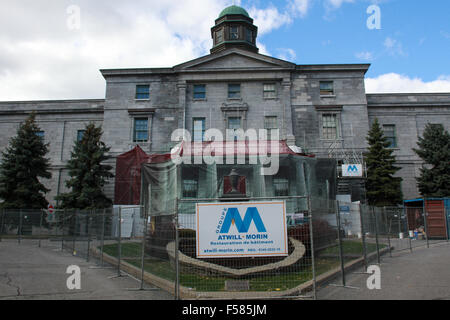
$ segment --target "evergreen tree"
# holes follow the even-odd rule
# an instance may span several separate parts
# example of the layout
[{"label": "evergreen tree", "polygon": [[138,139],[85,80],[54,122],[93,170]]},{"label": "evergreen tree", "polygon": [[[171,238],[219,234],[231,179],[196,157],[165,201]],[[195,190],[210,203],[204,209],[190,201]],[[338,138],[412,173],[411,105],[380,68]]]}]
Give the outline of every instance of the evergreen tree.
[{"label": "evergreen tree", "polygon": [[423,137],[419,137],[418,143],[419,149],[413,149],[418,156],[424,161],[424,164],[420,170],[420,176],[416,178],[420,192],[425,197],[450,197],[450,133],[444,129],[443,125],[439,124],[435,125],[427,124],[423,133]]},{"label": "evergreen tree", "polygon": [[369,145],[369,151],[365,154],[365,158],[367,169],[366,188],[367,198],[370,205],[379,206],[386,206],[400,204],[404,198],[401,190],[401,183],[402,179],[393,176],[400,168],[395,166],[396,160],[392,149],[389,149],[390,143],[384,135],[377,119],[376,118],[366,139]]},{"label": "evergreen tree", "polygon": [[2,161],[0,165],[0,198],[5,201],[0,205],[5,208],[24,209],[38,209],[47,208],[48,204],[45,195],[49,190],[40,182],[40,178],[51,179],[51,173],[49,172],[50,164],[50,160],[45,157],[48,152],[48,144],[44,143],[43,139],[39,134],[41,131],[35,122],[35,113],[32,113],[27,119],[19,128],[15,137],[11,138],[9,145],[2,154]]},{"label": "evergreen tree", "polygon": [[70,192],[62,194],[56,199],[61,202],[60,207],[65,208],[87,209],[104,208],[111,206],[112,202],[103,192],[103,188],[109,178],[114,177],[110,171],[112,167],[103,163],[110,158],[106,154],[110,149],[101,141],[102,131],[101,127],[97,127],[91,122],[86,128],[81,140],[76,141],[72,154],[67,166],[69,170],[70,179],[66,181],[66,185],[70,190]]}]

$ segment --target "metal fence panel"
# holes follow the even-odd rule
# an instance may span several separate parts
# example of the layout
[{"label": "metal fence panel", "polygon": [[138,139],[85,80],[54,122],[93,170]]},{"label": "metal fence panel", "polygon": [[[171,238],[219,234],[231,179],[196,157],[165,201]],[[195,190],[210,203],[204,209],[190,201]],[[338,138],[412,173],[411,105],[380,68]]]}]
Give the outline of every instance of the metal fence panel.
[{"label": "metal fence panel", "polygon": [[0,210],[0,240],[21,243],[27,240],[40,247],[43,240],[70,253],[95,264],[101,268],[112,267],[117,270],[117,277],[129,273],[140,281],[139,290],[161,288],[173,294],[175,298],[251,299],[268,298],[317,298],[317,286],[329,284],[347,286],[347,277],[353,266],[367,266],[374,263],[381,263],[383,258],[396,252],[412,250],[420,246],[429,246],[448,239],[428,239],[427,234],[427,224],[423,207],[373,207],[357,203],[348,203],[315,198],[287,196],[282,197],[246,199],[250,201],[285,201],[288,214],[286,223],[289,248],[287,257],[247,256],[220,258],[197,258],[197,218],[194,208],[196,203],[215,203],[220,199],[191,199],[177,200],[175,213],[149,216],[141,206],[120,206],[113,208],[93,210],[55,210],[51,212],[44,210]]},{"label": "metal fence panel", "polygon": [[[309,221],[305,198],[293,197],[282,197],[286,202],[290,204],[290,208],[299,208],[296,203],[303,203],[303,209],[290,217],[288,230],[289,253],[288,257],[260,256],[240,256],[203,258],[197,259],[196,235],[197,223],[195,214],[180,214],[174,219],[179,228],[174,232],[175,238],[164,242],[170,261],[179,261],[173,266],[178,274],[179,286],[179,291],[182,297],[206,297],[222,299],[233,298],[274,298],[285,296],[310,297],[312,293],[306,291],[311,291],[312,270],[310,243]],[[190,207],[195,200],[179,200],[181,208]],[[260,199],[245,199],[249,201],[263,201],[282,200],[276,197]],[[200,203],[214,203],[215,200],[202,199]],[[178,258],[176,254],[176,240],[178,240]],[[159,217],[151,217],[156,221]]]}]

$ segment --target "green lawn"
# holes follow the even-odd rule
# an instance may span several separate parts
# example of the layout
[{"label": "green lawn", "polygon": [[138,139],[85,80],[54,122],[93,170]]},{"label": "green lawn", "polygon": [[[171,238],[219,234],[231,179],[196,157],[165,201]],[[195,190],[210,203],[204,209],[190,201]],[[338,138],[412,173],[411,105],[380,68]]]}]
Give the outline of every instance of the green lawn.
[{"label": "green lawn", "polygon": [[[363,246],[361,241],[346,240],[342,242],[343,244],[343,255],[358,255],[363,256]],[[320,252],[320,254],[325,255],[339,255],[339,249],[337,241],[336,246],[330,247]],[[369,254],[377,251],[375,243],[366,243],[366,253]],[[387,245],[383,244],[379,244],[380,250],[387,247]]]},{"label": "green lawn", "polygon": [[[254,277],[249,277],[251,291],[283,291],[295,287],[312,279],[312,272],[311,263],[309,258],[304,258],[299,265],[292,266],[290,271],[278,272],[274,271],[272,275],[265,275]],[[194,289],[198,291],[225,291],[225,280],[233,280],[230,278],[217,276],[201,275],[190,273],[180,272],[180,282],[182,286]],[[152,258],[146,258],[144,267],[145,271],[168,280],[175,281],[175,270],[170,261]],[[141,251],[141,243],[122,243],[121,255],[123,260],[139,268],[141,267],[141,261],[140,257]],[[321,274],[339,266],[339,260],[335,258],[316,259],[316,274]],[[111,256],[117,257],[118,251],[118,244],[104,245],[104,252]]]}]

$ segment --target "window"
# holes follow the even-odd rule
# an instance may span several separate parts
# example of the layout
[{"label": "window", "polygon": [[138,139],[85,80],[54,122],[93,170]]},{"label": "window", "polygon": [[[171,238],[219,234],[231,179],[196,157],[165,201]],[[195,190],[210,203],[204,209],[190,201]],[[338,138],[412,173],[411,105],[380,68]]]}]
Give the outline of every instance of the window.
[{"label": "window", "polygon": [[289,191],[289,183],[287,178],[273,178],[274,194],[274,196],[288,196],[289,194],[288,189]]},{"label": "window", "polygon": [[198,84],[200,85],[194,85],[193,90],[193,98],[196,99],[205,99],[206,97],[206,85],[202,84]]},{"label": "window", "polygon": [[199,142],[204,141],[205,129],[205,118],[194,118],[193,121],[193,141],[195,142]]},{"label": "window", "polygon": [[78,142],[82,141],[85,131],[86,130],[78,130],[77,133],[77,140]]},{"label": "window", "polygon": [[231,40],[235,40],[239,39],[239,30],[237,26],[234,26],[230,27],[230,38]]},{"label": "window", "polygon": [[137,85],[136,88],[136,99],[139,100],[148,100],[150,97],[150,86],[148,85]]},{"label": "window", "polygon": [[339,138],[339,132],[338,128],[339,128],[338,118],[337,114],[323,114],[322,117],[322,138],[325,139],[331,140],[335,140]]},{"label": "window", "polygon": [[198,186],[198,181],[196,180],[190,180],[186,179],[184,180],[183,181],[183,197],[186,198],[197,198]]},{"label": "window", "polygon": [[276,98],[276,89],[275,84],[264,84],[264,88],[263,90],[264,94],[264,98],[267,99]]},{"label": "window", "polygon": [[148,126],[149,122],[148,118],[135,118],[134,121],[134,142],[147,142],[149,134],[148,133]]},{"label": "window", "polygon": [[228,87],[228,98],[231,99],[239,99],[241,96],[241,85],[239,84],[229,84]]},{"label": "window", "polygon": [[265,119],[264,127],[267,131],[267,140],[271,140],[273,133],[272,135],[273,130],[278,129],[278,118],[275,116],[266,116]]},{"label": "window", "polygon": [[246,29],[246,41],[253,44],[254,40],[253,42],[253,31],[249,29]]},{"label": "window", "polygon": [[241,127],[241,117],[230,117],[228,120],[228,129],[240,129]]},{"label": "window", "polygon": [[241,117],[231,117],[229,118],[228,119],[228,127],[230,136],[230,140],[232,140],[237,141],[238,137],[236,130],[241,129]]},{"label": "window", "polygon": [[197,198],[198,196],[198,185],[199,173],[198,168],[188,167],[182,169],[182,187],[183,197],[186,198]]},{"label": "window", "polygon": [[334,95],[334,86],[332,81],[321,81],[320,84],[320,94],[321,96]]},{"label": "window", "polygon": [[397,147],[396,130],[395,125],[390,125],[383,125],[384,136],[385,136],[390,143],[389,147],[387,148],[395,148]]}]

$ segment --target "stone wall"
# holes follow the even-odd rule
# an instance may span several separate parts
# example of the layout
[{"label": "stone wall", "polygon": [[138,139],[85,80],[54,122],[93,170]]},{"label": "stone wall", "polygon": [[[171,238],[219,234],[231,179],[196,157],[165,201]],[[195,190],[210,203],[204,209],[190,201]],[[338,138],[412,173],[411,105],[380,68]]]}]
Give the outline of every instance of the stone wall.
[{"label": "stone wall", "polygon": [[405,199],[412,199],[420,196],[417,186],[415,178],[419,176],[422,163],[421,159],[416,155],[412,148],[418,148],[417,144],[418,138],[422,136],[427,123],[438,124],[443,124],[446,130],[450,132],[450,93],[436,93],[432,94],[367,94],[369,122],[372,124],[376,117],[381,125],[395,125],[396,136],[397,140],[397,147],[393,148],[398,164],[402,169],[396,174],[403,179],[402,187]]}]

